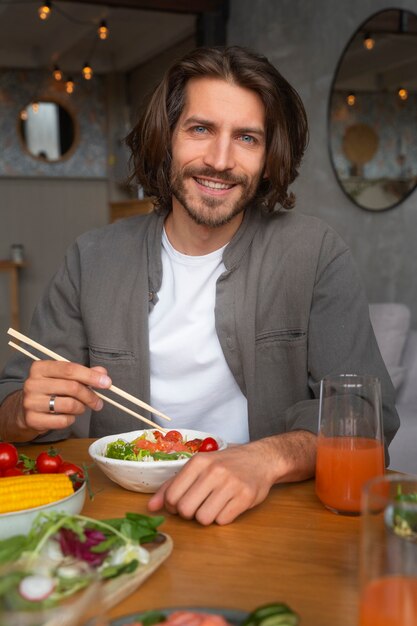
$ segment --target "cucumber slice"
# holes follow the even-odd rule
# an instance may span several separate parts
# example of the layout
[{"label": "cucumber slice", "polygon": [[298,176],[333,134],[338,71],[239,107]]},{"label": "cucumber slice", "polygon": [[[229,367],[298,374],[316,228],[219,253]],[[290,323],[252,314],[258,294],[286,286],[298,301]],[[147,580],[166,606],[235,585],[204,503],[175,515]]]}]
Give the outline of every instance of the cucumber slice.
[{"label": "cucumber slice", "polygon": [[292,612],[288,613],[284,613],[272,615],[268,617],[263,619],[259,622],[258,621],[258,626],[298,626],[299,623],[298,616]]},{"label": "cucumber slice", "polygon": [[298,617],[286,604],[280,603],[270,603],[272,604],[265,605],[258,608],[250,614],[242,626],[297,626],[299,623]]}]

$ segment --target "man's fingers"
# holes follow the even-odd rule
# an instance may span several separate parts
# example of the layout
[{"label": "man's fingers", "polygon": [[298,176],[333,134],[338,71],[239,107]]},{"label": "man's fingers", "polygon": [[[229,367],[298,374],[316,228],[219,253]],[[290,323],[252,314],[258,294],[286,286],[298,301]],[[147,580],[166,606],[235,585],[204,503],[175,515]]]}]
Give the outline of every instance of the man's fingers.
[{"label": "man's fingers", "polygon": [[244,511],[253,507],[265,499],[272,484],[265,480],[265,472],[259,460],[257,448],[251,444],[247,446],[239,446],[218,452],[198,454],[188,461],[178,475],[163,485],[148,503],[148,508],[153,511],[163,507],[170,513],[177,514],[186,519],[194,518],[204,526],[215,522],[222,525],[230,523]]},{"label": "man's fingers", "polygon": [[[56,390],[52,390],[49,394],[40,393],[30,394],[25,394],[23,398],[23,405],[25,410],[39,413],[56,414],[62,414],[81,415],[85,410],[87,402],[91,408],[98,407],[98,402],[86,398],[82,400],[70,396],[62,395]],[[51,398],[53,398],[53,410],[50,409]],[[95,397],[101,404],[103,404],[100,398]],[[90,405],[94,402],[94,406]],[[93,395],[93,392],[89,392]]]},{"label": "man's fingers", "polygon": [[[44,413],[49,413],[49,402],[51,395],[56,395],[55,406],[55,412],[73,413],[72,408],[74,408],[74,414],[78,414],[84,412],[86,405],[93,410],[99,410],[103,407],[103,402],[93,391],[83,384],[73,380],[57,379],[34,379],[30,377],[25,382],[23,390],[23,405],[26,410],[32,410]],[[73,407],[69,404],[73,401]],[[65,406],[62,404],[65,399]]]},{"label": "man's fingers", "polygon": [[25,420],[28,426],[41,433],[54,429],[63,429],[74,423],[75,419],[74,415],[60,414],[50,414],[46,419],[45,414],[29,411],[25,414]]},{"label": "man's fingers", "polygon": [[169,485],[172,483],[173,479],[170,479],[163,484],[156,493],[152,496],[148,502],[147,506],[149,511],[157,511],[163,508],[165,499],[165,493]]},{"label": "man's fingers", "polygon": [[90,368],[73,363],[50,361],[39,361],[32,365],[29,378],[25,381],[23,403],[25,410],[45,413],[49,412],[49,402],[51,395],[56,395],[55,408],[55,413],[61,413],[71,415],[79,415],[88,407],[96,411],[103,407],[103,402],[90,387],[97,388],[108,388],[112,384],[104,367]]},{"label": "man's fingers", "polygon": [[89,368],[79,364],[68,362],[62,362],[43,360],[32,363],[30,375],[34,378],[52,378],[76,381],[85,385],[97,388],[109,388],[112,383],[104,368]]}]

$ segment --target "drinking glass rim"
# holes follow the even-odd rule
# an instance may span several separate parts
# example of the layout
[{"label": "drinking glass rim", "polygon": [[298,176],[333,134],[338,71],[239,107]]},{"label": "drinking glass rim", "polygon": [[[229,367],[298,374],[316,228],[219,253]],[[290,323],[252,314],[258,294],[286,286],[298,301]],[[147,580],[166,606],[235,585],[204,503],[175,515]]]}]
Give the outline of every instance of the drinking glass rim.
[{"label": "drinking glass rim", "polygon": [[373,486],[379,483],[386,483],[384,482],[395,483],[399,482],[406,483],[417,483],[417,476],[412,475],[408,474],[403,474],[399,472],[395,472],[393,473],[385,474],[373,478],[368,480],[364,485],[363,490],[369,493]]},{"label": "drinking glass rim", "polygon": [[346,373],[340,374],[332,374],[324,376],[321,380],[322,383],[327,382],[348,379],[359,380],[364,382],[362,383],[369,382],[376,382],[380,383],[379,377],[367,374],[363,375],[362,374]]},{"label": "drinking glass rim", "polygon": [[[408,484],[412,484],[416,485],[416,494],[417,490],[417,476],[399,473],[394,473],[390,474],[384,474],[368,480],[362,487],[361,506],[362,515],[364,515],[368,512],[368,508],[371,502],[378,502],[385,507],[394,505],[397,506],[402,506],[401,501],[397,500],[392,489],[392,485]],[[382,492],[378,493],[378,486],[389,485],[389,492],[387,493]],[[415,502],[407,502],[407,506],[417,510],[417,501]]]}]

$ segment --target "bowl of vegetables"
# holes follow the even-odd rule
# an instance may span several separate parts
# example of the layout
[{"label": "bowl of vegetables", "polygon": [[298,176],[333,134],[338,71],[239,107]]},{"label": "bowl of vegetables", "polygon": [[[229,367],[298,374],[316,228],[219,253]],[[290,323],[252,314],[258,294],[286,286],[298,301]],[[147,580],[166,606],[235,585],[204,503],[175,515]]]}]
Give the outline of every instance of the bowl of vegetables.
[{"label": "bowl of vegetables", "polygon": [[89,448],[89,454],[99,467],[112,481],[129,490],[138,492],[151,493],[157,491],[160,486],[179,472],[193,455],[203,453],[209,453],[225,449],[228,445],[221,438],[205,432],[188,429],[171,430],[165,433],[150,429],[146,429],[105,436],[95,441]]},{"label": "bowl of vegetables", "polygon": [[63,459],[56,449],[52,448],[40,451],[36,458],[32,459],[20,453],[13,444],[6,442],[0,442],[0,540],[19,534],[27,534],[35,518],[41,513],[49,513],[53,511],[58,511],[70,514],[78,514],[82,510],[86,495],[86,485],[82,468]]}]

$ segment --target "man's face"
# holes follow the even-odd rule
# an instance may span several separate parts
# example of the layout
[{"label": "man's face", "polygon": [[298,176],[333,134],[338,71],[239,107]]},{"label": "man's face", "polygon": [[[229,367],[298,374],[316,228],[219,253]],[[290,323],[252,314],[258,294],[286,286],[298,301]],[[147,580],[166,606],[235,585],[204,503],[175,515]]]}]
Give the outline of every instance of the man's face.
[{"label": "man's face", "polygon": [[172,155],[171,184],[173,196],[173,211],[182,207],[196,223],[212,227],[222,226],[241,213],[254,196],[264,171],[265,161],[265,110],[260,97],[253,91],[216,78],[195,78],[187,83],[184,109],[174,129],[172,137]]}]

